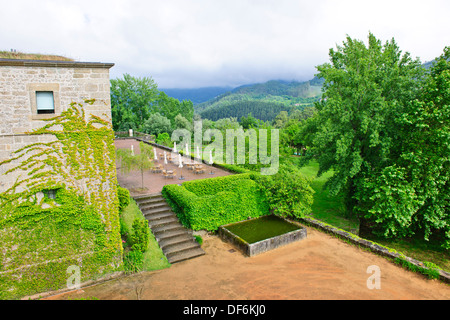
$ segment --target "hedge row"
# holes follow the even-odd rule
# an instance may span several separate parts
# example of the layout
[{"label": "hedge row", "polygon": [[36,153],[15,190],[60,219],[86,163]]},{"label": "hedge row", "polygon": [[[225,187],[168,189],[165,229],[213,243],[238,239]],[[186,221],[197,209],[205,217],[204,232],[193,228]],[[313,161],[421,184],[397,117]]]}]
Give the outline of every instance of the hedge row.
[{"label": "hedge row", "polygon": [[254,180],[255,176],[251,173],[243,174],[199,180],[184,182],[181,186],[174,184],[164,186],[162,193],[175,212],[184,226],[194,230],[199,230],[216,231],[219,226],[233,222],[244,220],[248,218],[254,218],[269,214],[269,206],[264,194],[260,190],[257,184]]}]

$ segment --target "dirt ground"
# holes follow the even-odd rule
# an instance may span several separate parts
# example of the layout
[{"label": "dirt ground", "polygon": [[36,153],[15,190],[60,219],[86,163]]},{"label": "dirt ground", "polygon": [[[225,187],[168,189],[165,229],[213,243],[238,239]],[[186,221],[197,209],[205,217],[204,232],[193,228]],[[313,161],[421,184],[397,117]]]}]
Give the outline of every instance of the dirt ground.
[{"label": "dirt ground", "polygon": [[[51,297],[48,299],[78,299],[95,297],[101,300],[278,300],[428,300],[450,300],[450,286],[436,280],[429,280],[418,274],[405,270],[383,258],[358,248],[311,228],[307,228],[307,238],[274,250],[252,257],[247,257],[233,247],[216,236],[206,236],[202,246],[206,254],[200,257],[174,264],[170,268],[152,272],[145,272],[117,279],[69,293]],[[368,266],[377,265],[380,270],[380,289],[368,289],[367,280],[373,273],[367,273]]]},{"label": "dirt ground", "polygon": [[[123,277],[79,290],[51,297],[47,299],[78,299],[94,297],[103,300],[275,300],[450,300],[450,286],[436,280],[430,280],[419,274],[408,271],[381,257],[307,226],[307,238],[285,246],[250,258],[245,256],[230,244],[213,235],[205,235],[202,247],[207,254],[200,257],[174,264],[170,268],[152,272],[146,272]],[[179,183],[167,181],[155,174],[149,174],[146,179],[146,186],[152,191],[162,187],[166,183]],[[371,266],[377,266],[380,271],[380,289],[368,289],[368,280],[373,274],[367,270]],[[139,174],[127,180],[119,174],[119,181],[126,187],[131,187],[141,180]],[[126,147],[130,140],[119,141],[122,147]],[[229,173],[218,171],[216,176]]]}]

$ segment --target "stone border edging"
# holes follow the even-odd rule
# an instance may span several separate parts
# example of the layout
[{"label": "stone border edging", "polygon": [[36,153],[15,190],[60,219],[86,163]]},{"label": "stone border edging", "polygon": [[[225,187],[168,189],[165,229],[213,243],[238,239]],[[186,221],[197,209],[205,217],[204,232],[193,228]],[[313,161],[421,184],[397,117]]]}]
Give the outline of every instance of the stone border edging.
[{"label": "stone border edging", "polygon": [[[301,218],[300,221],[312,227],[319,229],[350,242],[350,243],[366,248],[375,253],[388,258],[394,259],[398,259],[403,260],[419,268],[428,270],[431,269],[424,265],[424,263],[412,258],[406,256],[393,250],[370,241],[362,238],[349,232],[342,230],[317,220],[310,218]],[[450,273],[442,270],[436,270],[439,274],[439,280],[440,280],[450,285]]]}]

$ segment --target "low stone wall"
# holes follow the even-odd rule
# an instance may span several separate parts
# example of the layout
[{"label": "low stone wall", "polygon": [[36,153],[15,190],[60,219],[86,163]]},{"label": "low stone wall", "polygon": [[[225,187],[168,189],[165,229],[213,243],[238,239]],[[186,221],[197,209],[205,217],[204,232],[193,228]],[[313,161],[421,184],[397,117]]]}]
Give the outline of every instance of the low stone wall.
[{"label": "low stone wall", "polygon": [[[227,225],[219,227],[218,233],[220,238],[231,243],[245,254],[250,257],[269,251],[288,244],[293,242],[301,240],[307,237],[307,229],[295,223],[295,224],[299,229],[270,238],[250,244],[243,239],[226,228]],[[285,220],[290,223],[294,223],[293,222]]]},{"label": "low stone wall", "polygon": [[[378,244],[374,242],[369,241],[351,233],[337,228],[317,220],[309,218],[302,218],[300,222],[333,235],[345,240],[353,244],[366,248],[375,253],[380,255],[394,260],[399,259],[407,262],[415,266],[427,270],[431,269],[424,265],[424,263],[412,258],[406,256],[392,249],[387,248]],[[446,272],[442,270],[437,270],[439,273],[439,279],[444,282],[450,284],[450,273]]]}]

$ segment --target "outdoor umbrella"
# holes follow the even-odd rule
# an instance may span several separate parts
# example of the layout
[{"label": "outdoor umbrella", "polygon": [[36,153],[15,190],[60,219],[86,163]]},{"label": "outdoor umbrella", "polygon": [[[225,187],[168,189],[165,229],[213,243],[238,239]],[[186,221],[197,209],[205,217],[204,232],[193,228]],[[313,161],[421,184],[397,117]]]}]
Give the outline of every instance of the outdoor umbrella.
[{"label": "outdoor umbrella", "polygon": [[197,146],[197,157],[199,160],[200,162],[201,160],[201,159],[200,155],[199,146]]},{"label": "outdoor umbrella", "polygon": [[183,180],[184,178],[182,175],[182,169],[183,167],[181,154],[179,154],[179,167],[181,172],[180,174],[180,178],[178,179]]},{"label": "outdoor umbrella", "polygon": [[175,154],[177,151],[177,147],[176,142],[174,142],[174,146],[173,151]]},{"label": "outdoor umbrella", "polygon": [[212,150],[210,150],[209,164],[211,165],[211,169],[210,174],[214,174],[214,172],[212,170],[213,161],[212,154]]},{"label": "outdoor umbrella", "polygon": [[157,153],[155,148],[153,148],[154,156],[155,161],[157,161],[158,160]]}]

